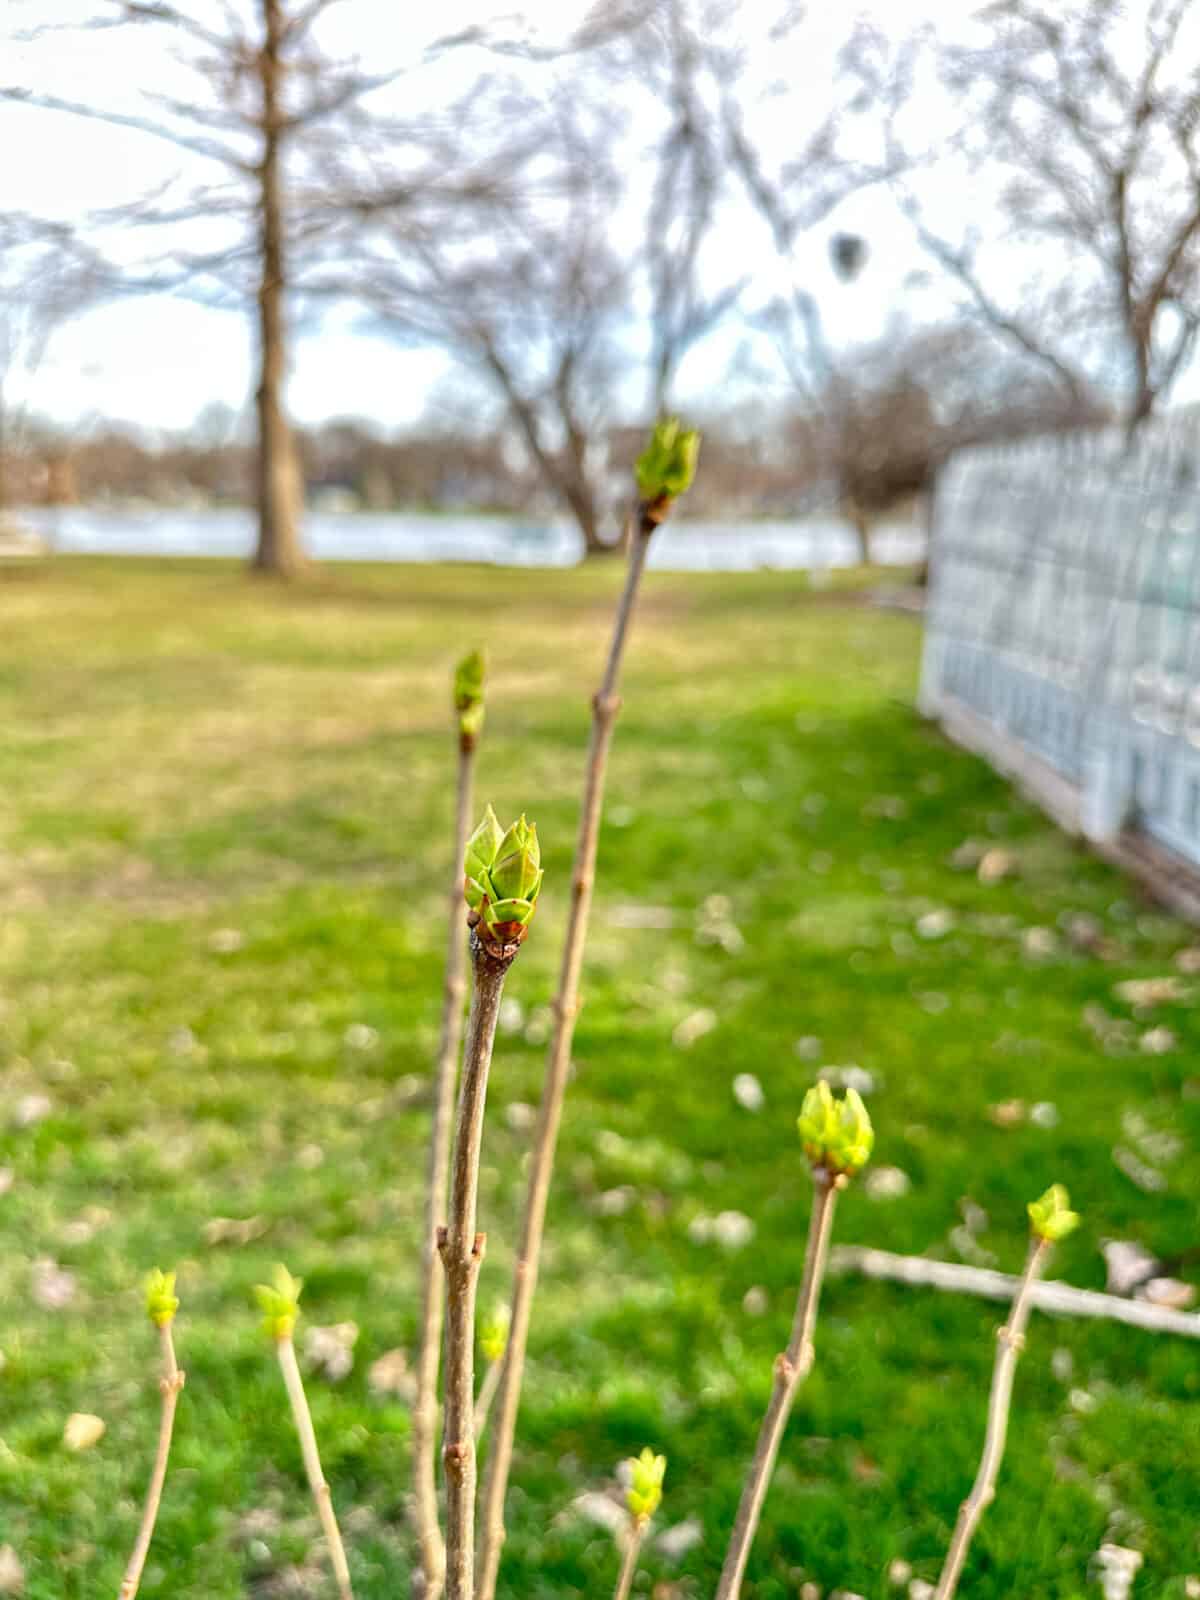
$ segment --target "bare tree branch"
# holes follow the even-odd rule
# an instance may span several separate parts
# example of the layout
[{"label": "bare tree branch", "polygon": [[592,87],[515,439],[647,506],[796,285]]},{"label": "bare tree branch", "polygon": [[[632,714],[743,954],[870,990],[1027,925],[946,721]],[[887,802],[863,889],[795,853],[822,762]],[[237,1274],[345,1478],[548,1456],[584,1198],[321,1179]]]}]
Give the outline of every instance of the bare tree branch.
[{"label": "bare tree branch", "polygon": [[[1195,345],[1192,310],[1200,283],[1200,77],[1188,66],[1198,44],[1196,12],[1183,0],[1148,0],[1137,39],[1124,7],[1109,0],[1002,0],[979,13],[971,41],[944,45],[937,54],[943,82],[962,105],[964,127],[954,142],[983,183],[997,183],[1006,230],[987,245],[964,249],[931,224],[911,195],[904,206],[927,253],[965,290],[974,312],[1049,369],[1093,385],[1114,352],[1120,353],[1127,372],[1123,410],[1130,429],[1149,418],[1166,398]],[[1015,278],[1011,263],[1021,246],[1040,254],[1042,277],[1057,281],[1054,313],[1048,316]],[[1002,284],[1001,251],[1008,254]]]},{"label": "bare tree branch", "polygon": [[15,86],[0,86],[0,100],[132,129],[248,175],[254,171],[253,162],[246,159],[233,149],[217,141],[189,134],[137,115],[106,110],[52,95],[40,94]]}]

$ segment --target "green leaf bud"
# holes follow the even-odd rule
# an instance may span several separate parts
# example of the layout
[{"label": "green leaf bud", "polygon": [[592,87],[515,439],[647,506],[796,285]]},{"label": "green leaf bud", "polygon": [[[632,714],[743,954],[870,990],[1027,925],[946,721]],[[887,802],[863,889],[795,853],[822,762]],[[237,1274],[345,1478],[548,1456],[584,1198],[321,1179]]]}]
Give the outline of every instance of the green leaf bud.
[{"label": "green leaf bud", "polygon": [[525,849],[531,849],[540,861],[537,844],[536,825],[528,823],[523,813],[508,829],[497,848],[495,859],[498,861],[509,855]]},{"label": "green leaf bud", "polygon": [[491,931],[496,933],[505,928],[527,927],[534,914],[535,904],[533,900],[521,898],[486,903],[482,915],[485,926]]},{"label": "green leaf bud", "polygon": [[526,828],[520,836],[520,843],[512,844],[515,830],[525,822],[523,817],[520,824],[515,824],[506,836],[490,873],[491,884],[499,897],[527,899],[534,895],[541,878],[540,853],[535,828]]},{"label": "green leaf bud", "polygon": [[838,1120],[836,1101],[826,1080],[822,1079],[806,1092],[798,1122],[798,1130],[807,1155],[814,1164],[822,1162],[826,1150],[836,1135]]},{"label": "green leaf bud", "polygon": [[873,1150],[874,1134],[869,1114],[858,1092],[849,1088],[839,1101],[823,1078],[806,1093],[798,1121],[798,1129],[805,1153],[814,1169],[820,1168],[834,1175],[852,1176],[866,1164]]},{"label": "green leaf bud", "polygon": [[465,858],[464,894],[470,908],[489,936],[501,944],[520,944],[535,909],[543,879],[536,827],[522,816],[503,833],[490,805],[484,819],[468,843]]},{"label": "green leaf bud", "polygon": [[511,1317],[511,1311],[507,1304],[501,1303],[496,1304],[490,1313],[481,1320],[479,1335],[480,1352],[491,1365],[503,1359],[507,1346]]},{"label": "green leaf bud", "polygon": [[[467,841],[464,858],[464,872],[468,887],[467,898],[473,909],[478,909],[478,903],[487,892],[486,886],[487,874],[496,859],[501,844],[505,836],[490,803],[480,823]],[[472,884],[476,898],[472,899]]]},{"label": "green leaf bud", "polygon": [[263,1330],[276,1341],[291,1338],[299,1313],[299,1300],[304,1280],[294,1279],[283,1265],[278,1265],[273,1272],[271,1285],[256,1285],[253,1292],[264,1315]]},{"label": "green leaf bud", "polygon": [[867,1164],[873,1149],[874,1133],[870,1117],[859,1093],[854,1088],[848,1088],[838,1109],[837,1137],[834,1146],[838,1167],[851,1176]]},{"label": "green leaf bud", "polygon": [[664,1455],[655,1455],[648,1447],[643,1449],[638,1457],[630,1458],[627,1464],[630,1481],[626,1496],[627,1506],[632,1516],[639,1522],[647,1521],[657,1510],[662,1498],[662,1487],[667,1462]]},{"label": "green leaf bud", "polygon": [[485,661],[483,654],[476,649],[463,658],[457,665],[454,676],[454,704],[458,714],[460,735],[472,740],[477,738],[482,729],[484,720],[484,695]]},{"label": "green leaf bud", "polygon": [[677,418],[661,419],[655,426],[646,449],[637,459],[635,471],[639,492],[643,500],[650,503],[663,499],[672,500],[686,492],[693,482],[699,453],[700,435],[696,430],[683,430]]},{"label": "green leaf bud", "polygon": [[175,1294],[176,1272],[165,1273],[157,1268],[148,1277],[145,1284],[145,1300],[148,1316],[155,1326],[161,1329],[171,1325],[180,1303]]},{"label": "green leaf bud", "polygon": [[1033,1231],[1040,1239],[1049,1243],[1057,1242],[1069,1235],[1079,1224],[1080,1216],[1070,1209],[1069,1195],[1065,1187],[1060,1184],[1054,1184],[1036,1201],[1029,1204],[1027,1208]]}]

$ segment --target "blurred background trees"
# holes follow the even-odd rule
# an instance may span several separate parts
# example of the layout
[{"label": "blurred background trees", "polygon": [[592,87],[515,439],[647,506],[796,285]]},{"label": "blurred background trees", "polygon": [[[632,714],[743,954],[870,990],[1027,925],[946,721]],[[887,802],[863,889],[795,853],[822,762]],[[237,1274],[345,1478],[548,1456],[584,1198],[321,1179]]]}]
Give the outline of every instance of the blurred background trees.
[{"label": "blurred background trees", "polygon": [[[85,219],[78,226],[107,250],[111,293],[179,291],[218,307],[248,310],[254,319],[257,347],[254,499],[259,524],[254,566],[287,577],[304,563],[299,524],[302,485],[283,393],[289,358],[288,307],[303,291],[305,265],[328,220],[324,194],[308,180],[321,139],[350,136],[342,123],[361,99],[385,79],[327,54],[317,40],[318,23],[336,0],[259,0],[248,6],[161,3],[157,0],[103,0],[77,23],[85,30],[157,30],[163,33],[168,89],[101,81],[94,99],[78,100],[42,91],[34,84],[8,85],[0,92],[9,101],[86,121],[106,121],[172,146],[190,158],[187,170],[131,202]],[[43,20],[25,39],[53,49],[59,27]]]},{"label": "blurred background trees", "polygon": [[[962,315],[992,331],[1085,408],[1102,394],[1133,430],[1161,408],[1194,352],[1200,307],[1200,20],[1188,0],[994,0],[951,41],[927,34],[891,51],[877,48],[863,85],[888,110],[889,148],[900,206]],[[946,98],[941,153],[910,138],[912,99],[936,85]],[[959,185],[956,217],[929,176],[946,165],[955,168]],[[960,197],[968,186],[989,203],[963,206]]]},{"label": "blurred background trees", "polygon": [[[630,442],[659,409],[683,406],[706,422],[709,444],[698,510],[743,516],[837,509],[858,531],[865,557],[875,519],[928,489],[940,464],[963,443],[1120,417],[1132,429],[1173,401],[1193,361],[1200,310],[1200,27],[1184,0],[1007,0],[924,27],[877,7],[836,20],[772,0],[604,0],[540,15],[470,9],[468,24],[408,42],[353,0],[230,0],[213,7],[146,0],[58,0],[21,13],[0,120],[40,114],[58,141],[83,140],[100,120],[174,153],[170,170],[149,163],[137,193],[79,216],[45,193],[44,237],[60,241],[62,260],[90,260],[87,297],[170,292],[248,315],[256,343],[253,424],[210,439],[69,416],[0,447],[23,486],[37,476],[15,460],[71,426],[78,493],[187,493],[257,505],[257,566],[286,575],[303,566],[302,494],[344,492],[362,506],[472,506],[570,516],[590,553],[618,539]],[[403,427],[375,415],[313,417],[297,437],[286,408],[288,380],[333,323],[430,360],[457,394],[452,423],[431,391]],[[137,39],[129,70],[62,87],[52,64],[66,29],[94,40]],[[196,391],[196,416],[215,400],[241,402]]]},{"label": "blurred background trees", "polygon": [[71,317],[81,312],[100,292],[102,277],[100,262],[70,228],[17,213],[0,214],[0,528],[4,522],[10,494],[9,462],[29,449],[31,420],[21,398],[38,368],[56,329]]}]

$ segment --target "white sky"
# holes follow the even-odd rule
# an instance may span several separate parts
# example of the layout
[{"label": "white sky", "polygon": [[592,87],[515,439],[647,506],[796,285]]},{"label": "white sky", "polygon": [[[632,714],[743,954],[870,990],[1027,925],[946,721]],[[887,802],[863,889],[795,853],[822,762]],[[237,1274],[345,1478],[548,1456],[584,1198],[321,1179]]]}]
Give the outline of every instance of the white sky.
[{"label": "white sky", "polygon": [[[247,316],[160,296],[130,299],[98,308],[56,333],[25,395],[15,397],[66,421],[100,416],[163,428],[183,428],[206,406],[218,401],[240,412],[251,391],[252,330]],[[195,177],[190,158],[144,135],[54,113],[0,104],[0,207],[70,218],[130,199],[174,177]],[[386,429],[417,419],[448,364],[438,352],[402,348],[358,331],[348,308],[296,338],[288,401],[297,420],[309,422],[336,415],[365,415]],[[828,333],[835,344],[880,336],[910,272],[923,264],[903,221],[876,199],[859,197],[799,250],[800,271],[810,271]],[[163,49],[165,29],[141,28],[87,34],[65,33],[27,45],[0,42],[0,77],[71,98],[137,111],[142,90],[170,90],[171,64]],[[826,1],[806,30],[806,55],[786,62],[790,92],[773,102],[781,149],[794,137],[797,120],[828,95],[829,65],[820,34],[832,44],[843,37],[852,14],[863,13],[896,34],[924,21],[951,27],[968,10],[961,0],[865,0],[844,12]],[[496,14],[496,5],[440,0],[432,26],[414,21],[411,4],[347,0],[329,14],[326,41],[335,52],[370,53],[372,64],[415,61],[431,39]],[[852,286],[840,286],[828,267],[827,236],[841,227],[862,228],[872,248],[866,269]],[[514,0],[514,4],[542,33],[561,34],[588,8],[583,0]],[[8,0],[7,29],[13,33],[49,15],[83,17],[95,12],[86,0]],[[699,398],[719,384],[737,330],[694,356],[684,383]],[[713,247],[736,275],[747,247],[742,220],[733,216]],[[769,0],[745,0],[748,34],[753,39],[756,15],[766,21]],[[946,194],[948,205],[971,204],[969,197]]]}]

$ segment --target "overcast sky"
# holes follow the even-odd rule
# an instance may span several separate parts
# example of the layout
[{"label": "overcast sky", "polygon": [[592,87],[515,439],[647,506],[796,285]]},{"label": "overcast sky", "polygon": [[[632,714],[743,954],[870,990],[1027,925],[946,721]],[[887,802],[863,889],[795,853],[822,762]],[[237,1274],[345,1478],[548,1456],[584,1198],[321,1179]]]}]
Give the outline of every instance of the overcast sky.
[{"label": "overcast sky", "polygon": [[[56,334],[25,396],[35,408],[66,420],[100,416],[167,428],[185,427],[205,406],[218,402],[240,411],[249,400],[253,333],[247,317],[161,296],[129,299],[97,309]],[[0,162],[0,207],[71,218],[130,199],[175,177],[189,179],[188,157],[146,135],[33,109],[0,105],[0,148],[20,156]],[[367,415],[386,429],[415,420],[444,379],[448,363],[436,352],[406,349],[364,333],[349,308],[332,314],[319,329],[302,331],[295,348],[288,400],[297,419],[307,422],[338,415]],[[908,276],[921,262],[902,219],[875,198],[860,197],[800,246],[798,266],[818,291],[828,333],[836,343],[876,337],[885,329]],[[71,98],[137,111],[141,91],[170,89],[171,68],[159,27],[68,33],[26,44],[2,43],[6,78]],[[896,33],[930,19],[944,29],[964,16],[962,0],[870,0],[844,12],[828,5],[805,27],[803,49],[772,68],[787,75],[789,92],[772,102],[781,148],[795,143],[798,120],[827,102],[831,53],[854,13],[863,12]],[[328,14],[328,47],[390,66],[417,61],[432,38],[494,14],[496,8],[463,0],[441,0],[435,9],[347,0]],[[867,269],[853,285],[841,286],[828,268],[827,243],[831,230],[860,227],[872,244]],[[736,333],[734,329],[693,358],[681,385],[700,401],[719,383]],[[85,0],[9,0],[6,25],[11,36],[50,15],[84,17],[95,11]],[[588,7],[582,0],[524,0],[518,7],[543,37],[564,34]],[[739,270],[746,250],[746,219],[731,212],[712,249],[727,256],[731,274]],[[767,17],[768,0],[746,0],[747,31]],[[941,200],[950,209],[974,203],[950,186]]]}]

